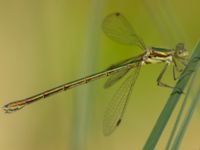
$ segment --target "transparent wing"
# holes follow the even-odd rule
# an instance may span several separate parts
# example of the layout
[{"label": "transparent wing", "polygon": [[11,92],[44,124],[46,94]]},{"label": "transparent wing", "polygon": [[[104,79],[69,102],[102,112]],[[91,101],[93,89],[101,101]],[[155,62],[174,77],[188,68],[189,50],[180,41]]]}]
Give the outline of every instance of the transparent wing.
[{"label": "transparent wing", "polygon": [[104,85],[104,88],[108,88],[112,86],[113,85],[128,73],[130,69],[125,69],[123,70],[122,70],[114,74],[108,78]]},{"label": "transparent wing", "polygon": [[115,13],[111,14],[106,17],[105,18],[102,25],[103,30],[108,37],[111,38],[111,39],[124,44],[135,45],[139,46],[141,49],[145,49],[145,45],[141,38],[137,35],[131,25],[125,17],[120,13]]},{"label": "transparent wing", "polygon": [[105,112],[104,116],[103,125],[103,132],[105,136],[110,135],[116,128],[121,123],[124,112],[127,105],[127,103],[134,85],[139,73],[140,69],[140,63],[137,64],[137,65],[130,74],[127,78],[123,83],[119,89],[115,94],[108,106],[108,107]]},{"label": "transparent wing", "polygon": [[[108,78],[104,85],[104,88],[108,88],[115,84],[115,83],[121,79],[129,72],[130,68],[126,68],[122,70],[120,70],[120,71],[113,74]],[[130,62],[134,62],[135,60],[137,66],[138,59],[139,61],[143,55],[143,54],[138,56],[132,57],[130,58],[118,63],[111,66],[107,69],[107,70],[115,68],[125,64],[128,64]]]}]

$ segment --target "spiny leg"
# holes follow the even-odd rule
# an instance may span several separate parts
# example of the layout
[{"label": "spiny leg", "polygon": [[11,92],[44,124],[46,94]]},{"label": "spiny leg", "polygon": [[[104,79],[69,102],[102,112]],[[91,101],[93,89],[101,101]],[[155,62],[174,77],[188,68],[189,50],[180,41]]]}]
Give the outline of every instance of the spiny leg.
[{"label": "spiny leg", "polygon": [[184,65],[186,67],[189,61],[189,59],[187,58],[179,58],[179,60],[183,66]]},{"label": "spiny leg", "polygon": [[167,68],[169,64],[167,63],[164,67],[163,69],[159,75],[157,79],[157,85],[163,87],[174,88],[174,87],[166,84],[161,81],[165,72],[166,72]]},{"label": "spiny leg", "polygon": [[180,73],[181,71],[182,73],[183,69],[180,69],[177,64],[175,60],[173,60],[173,79],[175,80],[179,79],[178,78],[176,74],[176,71]]},{"label": "spiny leg", "polygon": [[173,79],[176,80],[177,80],[176,71],[175,65],[173,65]]},{"label": "spiny leg", "polygon": [[[175,59],[173,59],[173,76],[174,80],[177,80],[178,78],[176,74],[176,72],[177,72],[181,73],[183,70],[184,69],[179,67],[181,66],[178,66]],[[179,60],[181,64],[185,67],[187,63],[187,60]]]},{"label": "spiny leg", "polygon": [[[161,81],[165,72],[166,72],[167,68],[169,64],[167,63],[164,67],[160,74],[159,75],[157,79],[157,82],[158,86],[164,87],[171,88],[173,89],[174,87],[164,83]],[[184,93],[181,89],[177,89],[179,93]]]}]

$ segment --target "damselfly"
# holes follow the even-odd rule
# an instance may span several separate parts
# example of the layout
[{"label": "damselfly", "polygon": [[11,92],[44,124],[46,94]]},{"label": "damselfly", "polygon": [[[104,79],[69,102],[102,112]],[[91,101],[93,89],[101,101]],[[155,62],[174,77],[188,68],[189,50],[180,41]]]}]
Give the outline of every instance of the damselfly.
[{"label": "damselfly", "polygon": [[144,65],[149,64],[164,63],[165,65],[163,69],[157,78],[157,82],[159,86],[172,87],[162,82],[162,78],[168,67],[171,63],[173,66],[173,76],[176,80],[176,71],[181,72],[181,69],[178,67],[177,62],[182,62],[180,63],[185,64],[186,57],[188,54],[187,50],[184,47],[184,43],[178,43],[174,49],[168,49],[152,47],[146,47],[143,41],[136,33],[131,25],[125,17],[120,13],[114,13],[107,16],[104,20],[102,26],[104,32],[109,38],[122,44],[135,45],[142,49],[143,51],[142,55],[135,56],[115,64],[106,69],[101,72],[67,83],[45,91],[30,97],[20,100],[16,101],[6,104],[3,108],[7,113],[17,111],[25,106],[41,99],[49,97],[49,96],[60,92],[65,91],[80,85],[93,81],[102,77],[110,76],[106,82],[103,88],[108,88],[118,81],[123,77],[127,76],[127,77],[121,86],[112,99],[110,104],[107,109],[105,113],[103,124],[103,129],[104,135],[110,135],[120,123],[122,119],[127,103],[132,91],[134,85],[139,73],[141,66]]}]

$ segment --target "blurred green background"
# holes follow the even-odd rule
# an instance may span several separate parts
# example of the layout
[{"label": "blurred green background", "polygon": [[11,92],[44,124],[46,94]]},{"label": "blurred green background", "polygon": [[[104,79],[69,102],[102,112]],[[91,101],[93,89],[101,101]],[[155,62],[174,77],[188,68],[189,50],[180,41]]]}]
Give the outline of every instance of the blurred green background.
[{"label": "blurred green background", "polygon": [[[117,0],[70,0],[0,0],[0,64],[1,72],[0,77],[1,105],[11,101],[21,99],[30,96],[47,89],[78,78],[104,69],[114,63],[142,52],[136,47],[132,47],[115,43],[104,35],[101,28],[101,24],[104,17],[109,14],[117,11],[122,12],[134,27],[137,32],[144,40],[146,45],[160,47],[173,48],[177,42],[184,42],[187,48],[191,51],[200,36],[199,28],[200,26],[200,11],[199,9],[200,1],[196,0],[187,1],[177,0],[125,0],[121,1]],[[100,80],[54,96],[31,105],[18,112],[10,114],[0,113],[0,147],[4,150],[94,150],[136,150],[141,149],[147,138],[152,128],[170,93],[170,89],[158,87],[155,81],[163,65],[158,65],[144,66],[137,81],[122,124],[111,136],[107,137],[103,136],[102,131],[102,122],[105,109],[114,92],[119,87],[120,83],[108,90],[103,89],[104,78]],[[181,146],[181,150],[196,150],[200,148],[200,115],[198,111],[194,116]],[[163,148],[170,131],[174,118],[172,118],[169,123],[157,147],[159,150]],[[171,82],[171,72],[164,79]]]}]

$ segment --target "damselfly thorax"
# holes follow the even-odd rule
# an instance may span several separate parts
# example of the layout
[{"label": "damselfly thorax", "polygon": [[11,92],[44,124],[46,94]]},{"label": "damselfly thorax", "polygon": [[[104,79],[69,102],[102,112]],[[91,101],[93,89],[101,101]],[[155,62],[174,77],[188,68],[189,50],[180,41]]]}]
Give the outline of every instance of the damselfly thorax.
[{"label": "damselfly thorax", "polygon": [[142,57],[143,62],[142,60],[142,65],[147,64],[151,64],[164,63],[168,63],[168,64],[172,63],[174,54],[174,50],[167,50],[167,48],[165,52],[164,52],[152,47],[153,48],[149,48],[145,50],[146,52],[145,51],[143,58]]}]

